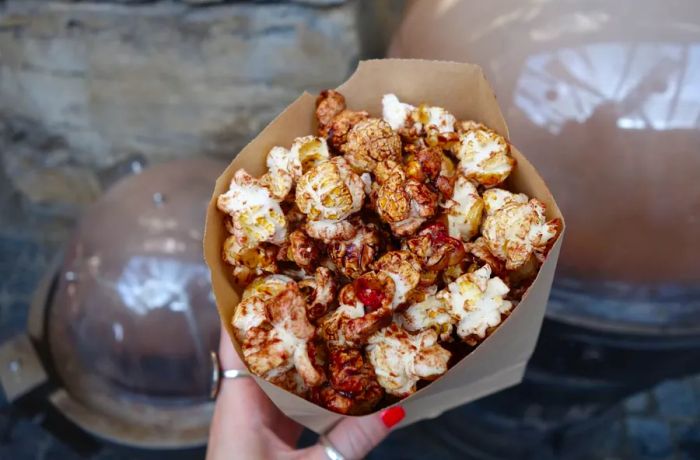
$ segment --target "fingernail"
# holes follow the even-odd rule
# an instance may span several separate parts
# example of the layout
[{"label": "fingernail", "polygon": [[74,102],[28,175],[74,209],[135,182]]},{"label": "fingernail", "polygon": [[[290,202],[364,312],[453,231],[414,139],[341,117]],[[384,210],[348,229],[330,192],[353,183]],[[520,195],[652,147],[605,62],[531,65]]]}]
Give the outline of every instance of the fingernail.
[{"label": "fingernail", "polygon": [[383,411],[380,416],[382,421],[387,428],[391,428],[400,422],[405,416],[405,410],[400,406],[394,406]]}]

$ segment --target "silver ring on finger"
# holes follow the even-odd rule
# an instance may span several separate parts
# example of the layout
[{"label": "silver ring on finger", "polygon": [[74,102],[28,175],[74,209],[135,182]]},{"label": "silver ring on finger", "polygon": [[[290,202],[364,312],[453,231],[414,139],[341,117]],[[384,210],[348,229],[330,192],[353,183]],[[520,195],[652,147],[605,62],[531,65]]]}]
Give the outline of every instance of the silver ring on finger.
[{"label": "silver ring on finger", "polygon": [[217,353],[213,351],[211,353],[212,366],[211,387],[210,396],[212,400],[217,398],[223,379],[232,379],[252,377],[252,376],[247,370],[229,369],[226,370],[222,369]]},{"label": "silver ring on finger", "polygon": [[334,447],[330,441],[324,434],[319,436],[319,444],[323,447],[326,457],[330,460],[346,460],[344,456]]}]

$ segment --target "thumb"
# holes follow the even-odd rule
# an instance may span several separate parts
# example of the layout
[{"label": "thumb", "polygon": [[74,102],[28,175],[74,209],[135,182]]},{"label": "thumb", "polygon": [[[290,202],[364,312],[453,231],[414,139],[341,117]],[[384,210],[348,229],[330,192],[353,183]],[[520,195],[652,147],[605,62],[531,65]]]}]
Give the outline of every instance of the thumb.
[{"label": "thumb", "polygon": [[[395,406],[384,410],[379,413],[361,417],[346,418],[333,428],[326,436],[331,445],[348,460],[362,459],[387,436],[392,428],[404,418],[405,412],[401,406]],[[312,459],[328,459],[321,443],[309,448],[308,457]]]}]

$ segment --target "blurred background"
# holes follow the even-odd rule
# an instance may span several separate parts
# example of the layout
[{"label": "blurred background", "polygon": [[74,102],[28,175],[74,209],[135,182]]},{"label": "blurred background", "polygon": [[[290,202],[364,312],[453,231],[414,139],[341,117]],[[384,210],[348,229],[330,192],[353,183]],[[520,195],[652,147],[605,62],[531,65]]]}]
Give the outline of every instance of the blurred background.
[{"label": "blurred background", "polygon": [[0,0],[0,384],[0,459],[93,459],[202,458],[212,406],[208,399],[211,351],[218,337],[218,323],[200,247],[204,213],[214,179],[242,146],[305,89],[312,92],[341,83],[362,59],[390,56],[465,61],[481,64],[494,89],[510,128],[511,139],[543,173],[567,219],[568,230],[540,341],[521,385],[394,433],[370,458],[700,459],[700,129],[700,5],[694,0],[491,0],[277,0]]}]

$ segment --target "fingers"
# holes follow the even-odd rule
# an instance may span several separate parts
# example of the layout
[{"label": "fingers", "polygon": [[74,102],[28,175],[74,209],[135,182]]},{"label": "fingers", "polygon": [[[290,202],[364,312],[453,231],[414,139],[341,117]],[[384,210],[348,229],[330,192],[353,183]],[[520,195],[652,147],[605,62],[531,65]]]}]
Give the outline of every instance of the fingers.
[{"label": "fingers", "polygon": [[242,370],[247,368],[242,362],[235,350],[232,341],[222,323],[220,332],[219,355],[220,363],[223,369],[238,369]]},{"label": "fingers", "polygon": [[[335,449],[341,453],[348,460],[354,460],[363,458],[387,436],[392,428],[404,418],[405,414],[404,409],[399,406],[394,406],[379,413],[363,417],[347,418],[334,427],[326,436]],[[328,459],[321,444],[310,448],[309,457],[315,459]]]}]

